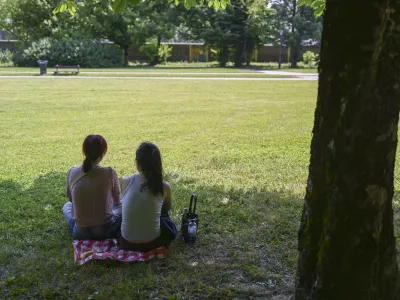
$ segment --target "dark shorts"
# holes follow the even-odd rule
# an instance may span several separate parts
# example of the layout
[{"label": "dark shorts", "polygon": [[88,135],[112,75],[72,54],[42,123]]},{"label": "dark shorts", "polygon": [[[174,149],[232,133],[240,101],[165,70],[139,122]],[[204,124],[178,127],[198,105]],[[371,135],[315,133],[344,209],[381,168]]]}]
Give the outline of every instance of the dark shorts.
[{"label": "dark shorts", "polygon": [[160,247],[164,247],[168,248],[170,244],[176,237],[178,233],[175,225],[171,218],[167,215],[162,215],[160,218],[160,225],[161,233],[159,237],[150,242],[146,243],[132,243],[123,238],[122,235],[119,235],[118,240],[118,244],[120,248],[125,250],[134,251],[147,252],[153,249]]}]

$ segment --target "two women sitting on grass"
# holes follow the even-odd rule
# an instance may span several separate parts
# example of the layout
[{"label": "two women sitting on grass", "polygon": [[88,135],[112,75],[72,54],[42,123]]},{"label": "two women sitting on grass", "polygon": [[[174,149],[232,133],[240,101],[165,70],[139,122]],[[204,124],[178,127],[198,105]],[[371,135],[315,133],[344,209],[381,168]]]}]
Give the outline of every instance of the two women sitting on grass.
[{"label": "two women sitting on grass", "polygon": [[136,151],[136,166],[139,173],[122,179],[122,186],[123,196],[120,201],[120,186],[116,172],[110,167],[101,167],[100,163],[107,151],[107,144],[104,138],[99,135],[88,135],[83,144],[83,151],[85,158],[82,166],[74,167],[69,171],[67,181],[67,197],[71,200],[63,206],[63,213],[68,223],[72,236],[76,239],[92,239],[97,240],[113,238],[117,238],[119,245],[122,249],[144,252],[162,246],[168,246],[177,235],[176,228],[168,214],[172,204],[172,193],[170,185],[163,180],[161,155],[157,146],[151,143],[142,143]]}]

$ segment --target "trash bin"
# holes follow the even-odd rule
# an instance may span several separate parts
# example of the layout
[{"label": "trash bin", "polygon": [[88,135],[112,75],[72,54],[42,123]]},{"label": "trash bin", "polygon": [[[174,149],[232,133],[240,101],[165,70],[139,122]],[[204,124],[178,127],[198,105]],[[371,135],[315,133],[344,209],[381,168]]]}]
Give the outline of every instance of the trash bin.
[{"label": "trash bin", "polygon": [[38,60],[38,62],[40,69],[40,75],[47,74],[47,68],[48,60]]}]

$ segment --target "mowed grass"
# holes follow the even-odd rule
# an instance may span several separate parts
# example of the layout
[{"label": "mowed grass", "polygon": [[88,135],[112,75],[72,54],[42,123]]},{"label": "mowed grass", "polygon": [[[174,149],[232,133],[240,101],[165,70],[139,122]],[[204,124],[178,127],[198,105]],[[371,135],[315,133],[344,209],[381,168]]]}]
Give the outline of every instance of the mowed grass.
[{"label": "mowed grass", "polygon": [[[278,295],[293,294],[297,255],[297,234],[306,179],[317,82],[289,82],[177,81],[126,79],[49,80],[12,78],[0,80],[0,204],[0,299],[250,299],[270,299]],[[199,197],[198,210],[200,221],[197,245],[191,249],[178,238],[172,245],[167,259],[137,264],[88,264],[80,267],[73,263],[72,241],[60,210],[65,201],[65,182],[68,169],[82,162],[81,145],[84,138],[89,133],[101,133],[108,141],[109,149],[102,165],[114,167],[121,177],[134,172],[134,152],[141,141],[148,140],[155,142],[161,148],[166,176],[173,188],[173,218],[179,227],[180,213],[187,206],[190,194],[197,191]]]}]

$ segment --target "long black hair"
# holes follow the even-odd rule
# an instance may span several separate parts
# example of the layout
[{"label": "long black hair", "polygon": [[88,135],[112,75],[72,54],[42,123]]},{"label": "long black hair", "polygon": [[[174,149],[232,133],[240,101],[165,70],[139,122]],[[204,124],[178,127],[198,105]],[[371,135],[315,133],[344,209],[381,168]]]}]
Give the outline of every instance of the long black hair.
[{"label": "long black hair", "polygon": [[95,135],[91,134],[93,135],[88,135],[85,139],[83,143],[82,150],[85,156],[85,159],[82,164],[83,170],[86,173],[92,169],[92,161],[96,161],[99,157],[106,153],[107,149],[107,143],[105,139],[100,135]]},{"label": "long black hair", "polygon": [[163,172],[162,165],[161,156],[160,152],[158,148],[155,144],[148,142],[141,143],[136,152],[136,160],[139,170],[142,172],[146,179],[146,182],[142,186],[142,190],[147,187],[154,195],[164,194],[163,181]]}]

